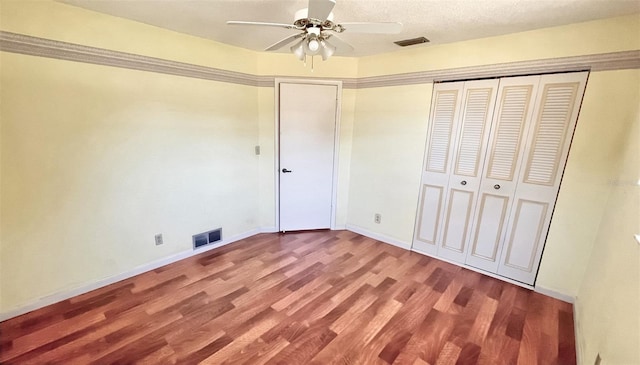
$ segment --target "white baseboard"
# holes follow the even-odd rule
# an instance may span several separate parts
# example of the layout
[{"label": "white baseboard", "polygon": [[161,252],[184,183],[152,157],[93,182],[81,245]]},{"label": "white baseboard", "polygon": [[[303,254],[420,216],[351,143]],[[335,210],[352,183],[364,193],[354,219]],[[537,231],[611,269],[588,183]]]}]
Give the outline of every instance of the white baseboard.
[{"label": "white baseboard", "polygon": [[132,277],[137,275],[202,253],[249,237],[262,232],[262,229],[255,229],[223,240],[219,243],[194,250],[185,251],[145,264],[139,266],[125,272],[115,275],[75,288],[58,292],[39,299],[15,309],[0,313],[0,322],[41,308],[91,291]]},{"label": "white baseboard", "polygon": [[439,257],[429,253],[413,248],[412,251],[423,255],[431,257],[438,260],[462,267],[469,270],[477,272],[483,275],[487,276],[519,286],[531,290],[535,288],[530,285],[510,279],[499,275],[476,268],[471,266],[450,260],[445,258]]},{"label": "white baseboard", "polygon": [[545,295],[568,303],[575,304],[575,298],[574,296],[558,292],[558,291],[536,285],[534,288],[534,291]]},{"label": "white baseboard", "polygon": [[361,227],[347,224],[345,227],[347,231],[348,230],[376,240],[402,248],[408,250],[411,248],[411,244],[406,242],[401,241],[397,239],[380,234],[373,232]]},{"label": "white baseboard", "polygon": [[576,363],[579,365],[583,365],[583,356],[584,356],[582,352],[584,348],[583,340],[582,335],[582,328],[579,322],[579,317],[578,313],[581,309],[577,302],[578,298],[576,298],[573,307],[574,332],[575,345],[576,349]]},{"label": "white baseboard", "polygon": [[553,298],[566,302],[573,304],[575,302],[575,298],[573,296],[565,294],[546,288],[538,286],[534,286],[530,285],[510,279],[506,277],[502,276],[489,272],[467,265],[456,262],[424,252],[420,250],[413,248],[412,251],[446,262],[459,266],[463,267],[470,270],[475,271],[484,275],[488,276],[523,287]]}]

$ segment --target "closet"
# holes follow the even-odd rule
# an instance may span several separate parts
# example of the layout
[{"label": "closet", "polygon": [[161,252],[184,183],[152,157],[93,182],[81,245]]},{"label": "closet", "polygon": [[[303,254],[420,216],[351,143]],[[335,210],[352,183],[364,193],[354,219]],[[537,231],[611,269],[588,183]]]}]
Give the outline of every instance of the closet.
[{"label": "closet", "polygon": [[569,73],[459,82],[440,83],[434,85],[415,231],[412,250],[489,272],[530,285],[534,284],[551,219],[587,79],[588,72]]}]

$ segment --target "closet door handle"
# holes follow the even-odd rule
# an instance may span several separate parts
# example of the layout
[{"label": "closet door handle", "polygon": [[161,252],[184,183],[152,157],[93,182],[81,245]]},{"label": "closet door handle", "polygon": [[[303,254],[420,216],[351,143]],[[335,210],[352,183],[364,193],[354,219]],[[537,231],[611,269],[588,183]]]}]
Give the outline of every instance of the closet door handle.
[{"label": "closet door handle", "polygon": [[467,181],[463,180],[463,182],[462,180],[460,184],[464,186],[465,185],[467,184]]},{"label": "closet door handle", "polygon": [[492,187],[495,187],[493,188],[497,190],[500,189],[501,186],[498,184],[496,184]]}]

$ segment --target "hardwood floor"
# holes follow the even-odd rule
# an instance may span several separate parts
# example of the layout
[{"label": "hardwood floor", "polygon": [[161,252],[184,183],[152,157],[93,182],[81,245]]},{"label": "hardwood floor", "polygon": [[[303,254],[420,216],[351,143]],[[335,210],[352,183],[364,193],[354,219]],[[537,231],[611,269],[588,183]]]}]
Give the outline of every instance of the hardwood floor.
[{"label": "hardwood floor", "polygon": [[576,364],[572,305],[477,273],[346,231],[314,232],[258,235],[199,255],[0,323],[0,362],[4,364],[99,364],[122,363],[168,364],[366,364],[492,364]]}]

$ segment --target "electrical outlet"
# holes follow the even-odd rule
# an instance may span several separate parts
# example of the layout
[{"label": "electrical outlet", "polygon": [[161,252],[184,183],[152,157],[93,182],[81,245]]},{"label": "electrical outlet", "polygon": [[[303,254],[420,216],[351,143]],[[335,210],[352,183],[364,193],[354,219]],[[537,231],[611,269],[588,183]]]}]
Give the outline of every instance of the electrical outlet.
[{"label": "electrical outlet", "polygon": [[376,224],[380,224],[381,222],[381,214],[377,213],[374,216],[374,221]]},{"label": "electrical outlet", "polygon": [[162,234],[156,234],[155,237],[155,245],[162,245],[163,243],[163,238]]}]

